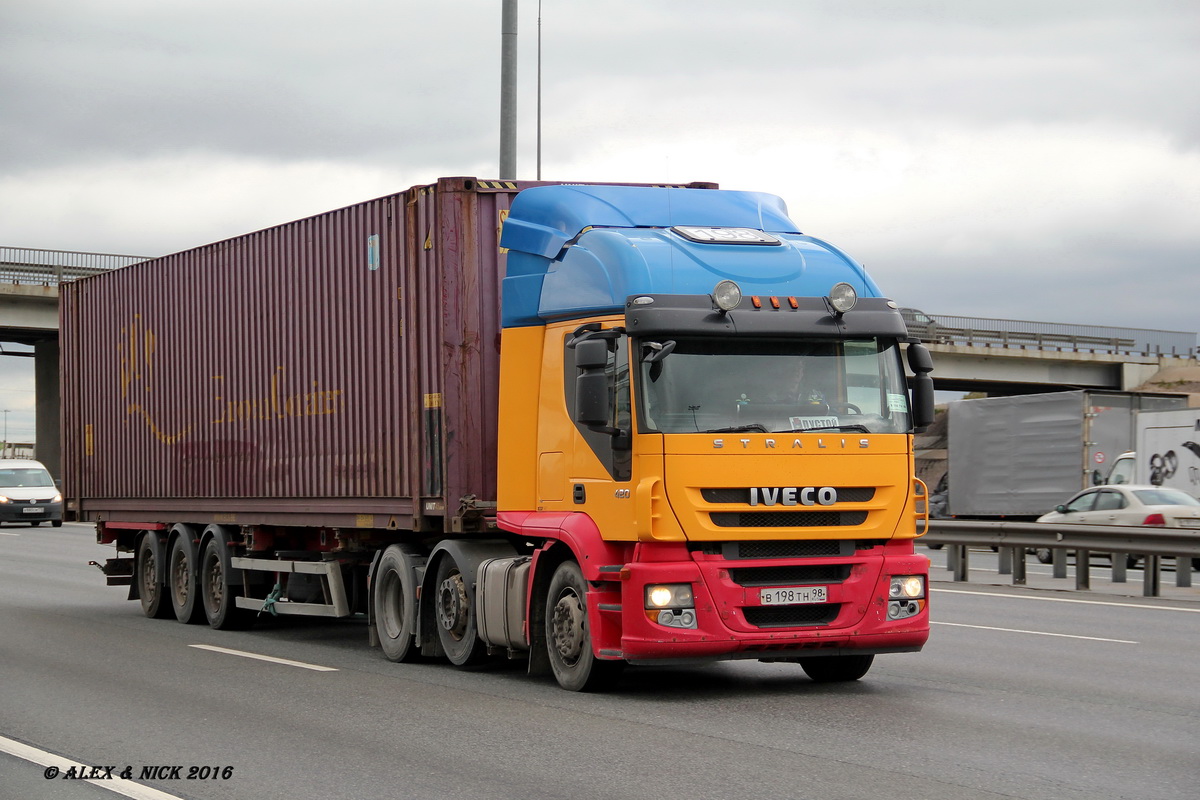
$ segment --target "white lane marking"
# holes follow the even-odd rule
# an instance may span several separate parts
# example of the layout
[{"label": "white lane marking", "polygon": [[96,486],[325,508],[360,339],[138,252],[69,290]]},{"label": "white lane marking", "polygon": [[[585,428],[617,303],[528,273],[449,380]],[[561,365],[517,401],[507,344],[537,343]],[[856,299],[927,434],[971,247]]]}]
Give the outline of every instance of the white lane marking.
[{"label": "white lane marking", "polygon": [[946,589],[934,586],[935,592],[969,595],[1000,597],[1012,599],[1033,600],[1052,602],[1113,606],[1127,608],[1161,610],[1194,613],[1200,613],[1200,608],[1186,608],[1105,601],[1052,597],[1046,597],[1026,595]]},{"label": "white lane marking", "polygon": [[[61,757],[2,736],[0,736],[0,750],[23,760],[48,768],[56,768],[61,772],[55,777],[47,780],[60,779],[71,767],[88,769],[75,760]],[[178,796],[166,793],[137,783],[131,780],[115,776],[110,779],[85,779],[87,783],[95,785],[134,800],[182,800]]]},{"label": "white lane marking", "polygon": [[18,537],[22,535],[20,533],[12,532],[6,532],[0,531],[0,535],[4,535]]},{"label": "white lane marking", "polygon": [[1018,629],[1011,629],[998,627],[931,621],[931,624],[985,630],[1047,636],[1113,643],[1139,644],[1135,641],[1114,639],[1038,631]]},{"label": "white lane marking", "polygon": [[187,646],[200,649],[273,663],[324,672],[339,671],[335,668],[279,658],[248,652],[201,644],[193,644]]}]

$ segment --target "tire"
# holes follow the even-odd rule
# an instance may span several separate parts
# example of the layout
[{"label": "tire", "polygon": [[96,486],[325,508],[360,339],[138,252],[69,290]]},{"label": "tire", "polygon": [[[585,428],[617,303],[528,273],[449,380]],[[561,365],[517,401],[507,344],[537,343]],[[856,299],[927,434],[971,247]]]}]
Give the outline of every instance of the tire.
[{"label": "tire", "polygon": [[799,659],[799,663],[807,675],[814,681],[820,683],[850,682],[859,680],[869,671],[874,659],[874,655],[852,655],[846,656],[811,657]]},{"label": "tire", "polygon": [[63,524],[61,520],[53,520],[51,523],[52,527],[57,528],[61,528]]},{"label": "tire", "polygon": [[395,544],[384,550],[379,562],[373,585],[373,608],[374,622],[379,641],[385,657],[394,662],[413,661],[419,653],[415,640],[415,627],[416,615],[414,606],[416,594],[411,567],[401,548]]},{"label": "tire", "polygon": [[470,579],[462,574],[456,561],[449,553],[444,553],[438,564],[434,587],[434,604],[433,615],[440,643],[448,659],[456,666],[470,666],[486,659],[486,646],[478,636],[475,615],[475,604]]},{"label": "tire", "polygon": [[939,550],[943,548],[943,543],[928,543],[925,545],[928,549],[935,550]]},{"label": "tire", "polygon": [[623,670],[624,661],[600,660],[594,653],[587,613],[586,584],[576,561],[566,561],[559,565],[552,576],[547,594],[545,613],[545,635],[548,655],[553,674],[561,687],[570,691],[584,692],[604,690],[613,687]]},{"label": "tire", "polygon": [[152,532],[146,532],[138,543],[134,580],[137,581],[140,602],[145,617],[163,619],[174,617],[172,606],[166,597],[166,588],[159,580],[161,548]]},{"label": "tire", "polygon": [[229,582],[231,570],[229,549],[220,532],[208,537],[200,559],[199,580],[203,610],[209,626],[218,630],[238,630],[248,628],[254,619],[248,610],[236,607],[235,594]]},{"label": "tire", "polygon": [[1053,560],[1051,550],[1047,548],[1035,548],[1035,554],[1039,562],[1043,564],[1050,564]]},{"label": "tire", "polygon": [[187,624],[199,623],[203,618],[203,609],[201,604],[197,602],[197,571],[195,567],[195,558],[189,544],[181,534],[173,538],[169,551],[166,579],[167,593],[177,621]]},{"label": "tire", "polygon": [[40,526],[41,522],[40,520],[38,521],[32,521],[30,524],[31,527],[35,528]]}]

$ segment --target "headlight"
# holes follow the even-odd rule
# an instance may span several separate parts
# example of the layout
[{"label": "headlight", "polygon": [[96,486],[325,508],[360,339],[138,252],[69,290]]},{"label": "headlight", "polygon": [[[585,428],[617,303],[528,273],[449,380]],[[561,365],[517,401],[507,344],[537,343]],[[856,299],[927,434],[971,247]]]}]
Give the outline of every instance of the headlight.
[{"label": "headlight", "polygon": [[0,495],[0,503],[9,503],[10,499],[6,496],[4,496]]},{"label": "headlight", "polygon": [[925,597],[925,581],[923,576],[892,576],[888,599],[919,599]]},{"label": "headlight", "polygon": [[690,607],[694,606],[693,592],[690,584],[647,585],[645,596],[645,609],[650,610],[657,609]]},{"label": "headlight", "polygon": [[62,495],[59,493],[55,495],[51,501],[53,503],[61,503],[62,501]]}]

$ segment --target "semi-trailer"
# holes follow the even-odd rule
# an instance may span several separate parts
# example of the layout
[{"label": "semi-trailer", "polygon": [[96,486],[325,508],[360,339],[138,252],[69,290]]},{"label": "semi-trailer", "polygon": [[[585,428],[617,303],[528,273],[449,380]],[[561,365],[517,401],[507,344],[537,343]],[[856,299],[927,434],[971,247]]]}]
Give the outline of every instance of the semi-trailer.
[{"label": "semi-trailer", "polygon": [[904,319],[857,262],[827,242],[802,234],[776,196],[690,185],[562,184],[446,178],[377,199],[80,280],[62,287],[61,318],[64,495],[68,518],[95,522],[98,541],[117,549],[102,567],[111,585],[126,585],[146,615],[237,629],[267,615],[366,616],[371,638],[393,662],[437,655],[461,666],[503,656],[526,658],[530,674],[552,674],[566,690],[610,687],[624,665],[741,658],[796,662],[816,681],[857,680],[879,654],[919,651],[928,638],[927,559],[913,549],[928,523],[923,487],[913,470],[913,433],[933,418],[932,364],[927,349],[907,336]]}]

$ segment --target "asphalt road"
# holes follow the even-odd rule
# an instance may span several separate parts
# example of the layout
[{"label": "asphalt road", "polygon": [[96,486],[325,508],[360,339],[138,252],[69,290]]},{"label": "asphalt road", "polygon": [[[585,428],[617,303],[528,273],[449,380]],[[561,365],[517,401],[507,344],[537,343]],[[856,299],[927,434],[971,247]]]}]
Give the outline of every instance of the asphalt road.
[{"label": "asphalt road", "polygon": [[[939,581],[932,590],[933,638],[923,653],[880,657],[864,681],[844,686],[814,685],[795,665],[748,662],[629,670],[615,693],[585,696],[562,691],[551,681],[526,677],[518,663],[463,671],[441,663],[394,665],[366,645],[365,622],[272,619],[248,632],[224,632],[144,618],[123,587],[106,587],[100,572],[86,563],[111,556],[86,526],[67,524],[62,529],[0,527],[0,798],[83,800],[124,796],[240,799],[429,798],[814,799],[962,800],[976,798],[1192,800],[1200,785],[1200,603],[1166,599],[1113,597]],[[71,764],[130,768],[181,767],[132,784],[64,779]],[[63,758],[59,776],[47,780],[45,764],[10,755],[13,743]],[[167,794],[138,795],[138,784]],[[262,661],[249,654],[297,662]]]}]

